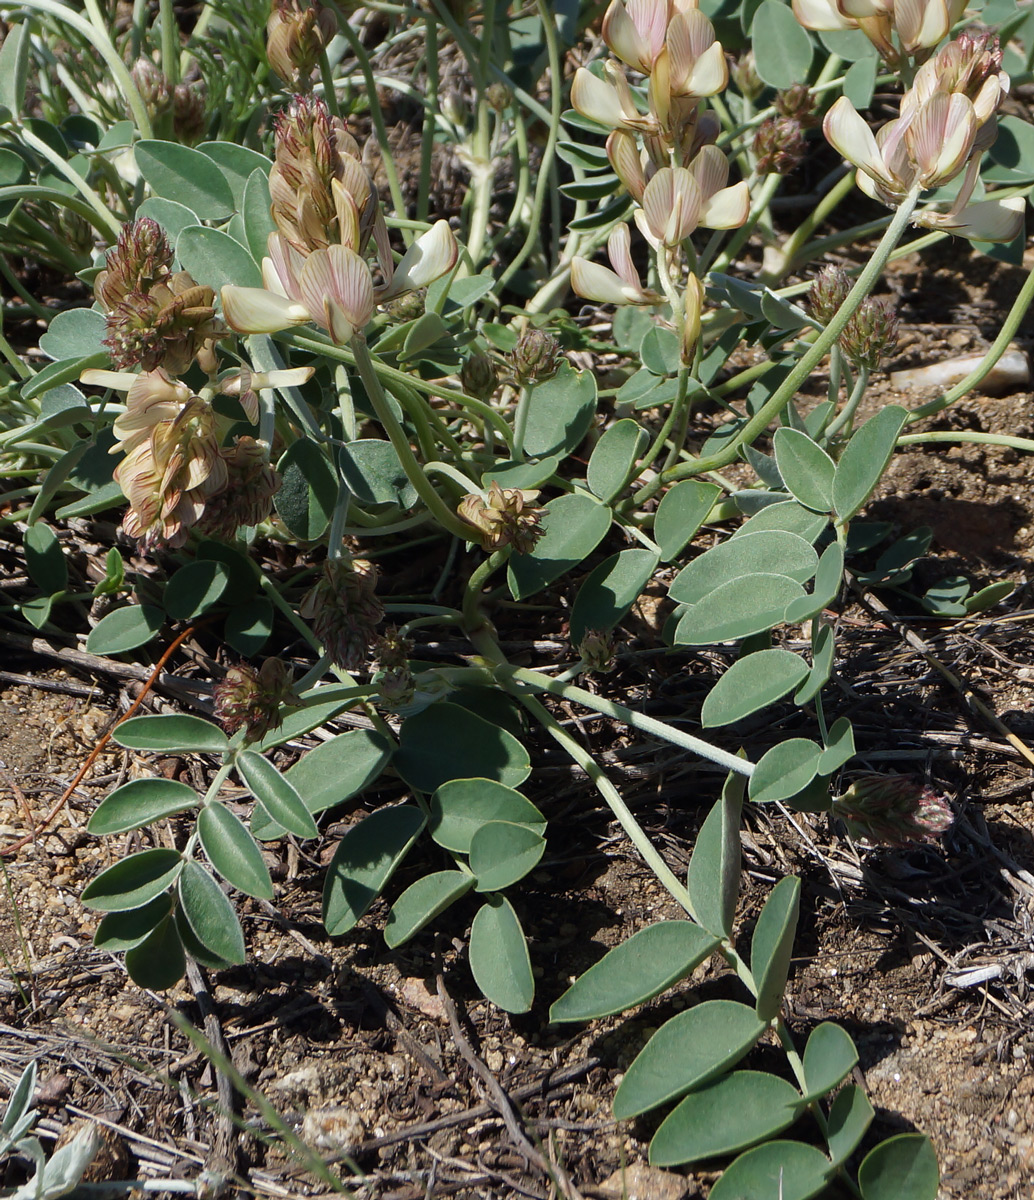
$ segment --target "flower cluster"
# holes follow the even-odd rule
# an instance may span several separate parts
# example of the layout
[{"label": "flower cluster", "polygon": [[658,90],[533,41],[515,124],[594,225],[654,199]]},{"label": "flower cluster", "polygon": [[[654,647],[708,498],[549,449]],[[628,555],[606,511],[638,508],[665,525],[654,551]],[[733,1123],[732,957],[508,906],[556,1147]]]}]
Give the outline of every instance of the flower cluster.
[{"label": "flower cluster", "polygon": [[[439,221],[414,241],[398,264],[393,263],[385,221],[372,180],[363,164],[358,144],[320,98],[296,96],[277,122],[275,134],[275,161],[270,175],[271,211],[276,230],[268,236],[268,255],[261,264],[265,289],[226,285],[221,290],[224,318],[237,333],[269,333],[312,321],[327,331],[335,343],[342,344],[361,333],[374,314],[375,306],[425,286],[453,268],[459,249],[447,222]],[[381,282],[376,284],[367,256],[371,239]]]},{"label": "flower cluster", "polygon": [[136,61],[131,69],[131,75],[152,121],[157,122],[171,113],[173,130],[178,140],[190,145],[199,140],[206,128],[206,111],[207,87],[202,79],[185,80],[172,85],[159,66],[150,59],[142,57]]},{"label": "flower cluster", "polygon": [[[632,258],[629,227],[616,226],[607,245],[610,267],[574,256],[571,266],[572,289],[587,300],[618,305],[658,305],[666,296],[685,324],[680,330],[683,361],[690,361],[699,330],[702,289],[692,272],[684,273],[684,244],[699,227],[718,230],[741,227],[749,215],[750,195],[746,181],[728,185],[729,162],[714,143],[720,128],[716,117],[700,103],[723,90],[729,81],[725,53],[709,20],[698,10],[695,0],[612,0],[603,19],[603,39],[618,60],[604,63],[602,79],[584,67],[575,72],[570,101],[580,114],[612,129],[605,146],[612,169],[635,203],[634,221],[655,254],[662,293],[643,284]],[[639,107],[625,71],[628,67],[646,76],[646,112]]]},{"label": "flower cluster", "polygon": [[[886,354],[892,352],[897,341],[899,322],[891,301],[868,295],[852,314],[838,341],[841,350],[853,365],[875,369]],[[809,294],[809,306],[816,319],[827,326],[848,296],[851,285],[847,273],[838,266],[826,266],[816,278]]]},{"label": "flower cluster", "polygon": [[[175,548],[184,545],[191,527],[210,536],[231,539],[241,525],[255,525],[268,517],[281,480],[268,461],[268,446],[250,437],[238,437],[232,445],[222,446],[218,418],[211,404],[161,368],[137,374],[93,369],[83,372],[82,382],[126,392],[126,409],[113,423],[117,441],[110,452],[124,455],[112,474],[131,505],[122,523],[126,534],[139,540],[144,550],[160,546]],[[248,375],[252,387],[297,385],[311,376],[311,367],[259,376]]]},{"label": "flower cluster", "polygon": [[835,801],[832,813],[844,820],[851,836],[895,847],[901,847],[915,841],[932,840],[940,836],[950,828],[954,819],[948,801],[928,787],[919,785],[905,776],[870,773],[855,777],[846,793]]},{"label": "flower cluster", "polygon": [[173,375],[185,371],[200,353],[210,355],[214,340],[226,332],[215,316],[213,289],[197,284],[187,271],[172,272],[173,252],[163,228],[150,218],[141,218],[124,224],[115,248],[108,253],[105,268],[96,276],[94,296],[106,315],[106,336],[104,341],[114,365],[122,370],[140,364],[147,372],[163,365]]},{"label": "flower cluster", "polygon": [[989,242],[1009,242],[1018,235],[1022,226],[1025,204],[1023,197],[969,203],[978,179],[982,154],[993,144],[997,134],[996,113],[1010,86],[1009,76],[1001,70],[1001,49],[992,35],[963,33],[920,67],[910,89],[903,95],[898,117],[881,127],[875,136],[848,98],[840,97],[827,113],[822,127],[828,141],[857,169],[856,182],[862,191],[890,207],[896,207],[912,193],[941,187],[962,174],[963,179],[955,200],[947,213],[930,206],[915,213],[913,223]]},{"label": "flower cluster", "polygon": [[862,30],[890,66],[898,66],[906,57],[922,61],[948,34],[961,17],[966,7],[966,0],[843,0],[792,0],[793,13],[804,27],[815,31]]}]

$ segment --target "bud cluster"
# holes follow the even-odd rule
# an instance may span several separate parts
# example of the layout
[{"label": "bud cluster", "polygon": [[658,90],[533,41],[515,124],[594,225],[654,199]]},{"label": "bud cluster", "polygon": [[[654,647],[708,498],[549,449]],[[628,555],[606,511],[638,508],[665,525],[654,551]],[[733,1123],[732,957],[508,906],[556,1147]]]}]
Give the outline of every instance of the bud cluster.
[{"label": "bud cluster", "polygon": [[389,709],[396,709],[409,703],[413,699],[415,688],[414,680],[408,660],[413,651],[413,641],[401,636],[396,628],[389,628],[376,642],[374,646],[377,668],[373,681],[378,685],[381,703]]},{"label": "bud cluster", "polygon": [[301,91],[308,90],[322,54],[337,30],[337,22],[333,10],[324,7],[315,0],[274,0],[266,26],[267,40],[267,57],[272,70],[290,86]]},{"label": "bud cluster", "polygon": [[156,122],[171,112],[173,129],[178,141],[189,145],[199,140],[206,128],[206,111],[207,87],[201,79],[180,82],[173,86],[157,64],[147,58],[140,58],[132,66],[131,75],[151,120]]},{"label": "bud cluster", "polygon": [[376,595],[377,572],[372,563],[361,559],[339,558],[325,561],[322,576],[304,599],[300,611],[302,616],[312,621],[314,631],[333,662],[345,670],[354,671],[361,668],[377,638],[376,628],[383,616],[383,605]]},{"label": "bud cluster", "polygon": [[954,818],[946,798],[904,776],[870,773],[856,777],[847,791],[834,802],[833,813],[844,821],[851,836],[894,847],[905,846],[912,842],[936,839],[950,828]]},{"label": "bud cluster", "polygon": [[247,731],[246,740],[252,742],[259,740],[282,724],[284,708],[295,708],[301,705],[301,698],[294,692],[290,671],[280,658],[271,657],[265,660],[258,670],[244,663],[229,668],[223,680],[216,684],[214,691],[214,711],[227,733],[231,734],[244,727]]},{"label": "bud cluster", "polygon": [[105,269],[96,277],[94,296],[107,315],[105,344],[116,367],[124,369],[140,364],[147,372],[162,366],[172,374],[184,373],[201,351],[210,351],[212,343],[226,331],[215,316],[213,289],[197,284],[187,271],[172,272],[173,251],[162,228],[150,218],[141,218],[124,224],[114,249],[108,252]]},{"label": "bud cluster", "polygon": [[[890,299],[867,296],[851,316],[838,341],[840,348],[850,362],[856,367],[863,366],[870,370],[875,369],[886,354],[892,351],[897,342],[899,322]],[[819,273],[812,285],[809,302],[812,313],[821,324],[828,325],[847,297],[851,284],[846,272],[841,267],[827,266]]]},{"label": "bud cluster", "polygon": [[467,494],[456,509],[460,518],[474,529],[483,548],[490,553],[505,546],[512,546],[517,554],[529,553],[545,532],[539,523],[545,509],[532,507],[539,492],[516,489],[505,489],[493,480],[486,498],[476,494]]}]

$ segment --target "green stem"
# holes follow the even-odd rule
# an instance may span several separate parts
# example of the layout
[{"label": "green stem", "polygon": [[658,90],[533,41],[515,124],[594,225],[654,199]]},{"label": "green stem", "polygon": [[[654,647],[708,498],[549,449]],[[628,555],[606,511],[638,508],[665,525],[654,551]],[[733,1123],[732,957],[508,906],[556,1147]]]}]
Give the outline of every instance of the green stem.
[{"label": "green stem", "polygon": [[785,407],[789,401],[835,343],[858,306],[875,284],[891,253],[911,219],[919,194],[918,185],[901,204],[871,258],[861,272],[851,291],[825,330],[821,332],[773,395],[729,442],[720,450],[709,456],[679,464],[659,475],[632,499],[635,504],[641,504],[668,484],[680,479],[718,469],[737,459],[741,445],[752,443]]},{"label": "green stem", "polygon": [[159,0],[159,18],[161,30],[161,50],[162,70],[171,88],[180,82],[179,29],[172,0]]},{"label": "green stem", "polygon": [[116,220],[93,188],[59,155],[45,142],[23,125],[18,128],[20,138],[50,163],[56,171],[72,184],[97,215],[105,231],[113,241],[117,240],[121,227],[120,222]]},{"label": "green stem", "polygon": [[539,167],[531,214],[525,239],[517,253],[497,280],[496,291],[500,294],[529,256],[541,235],[542,214],[545,202],[550,193],[550,183],[556,147],[561,126],[562,98],[562,70],[552,7],[544,0],[535,0],[545,40],[550,72],[550,118],[546,142]]},{"label": "green stem", "polygon": [[350,343],[356,366],[371,403],[399,458],[408,479],[429,511],[445,530],[464,540],[469,540],[470,530],[447,505],[432,485],[413,452],[408,437],[392,411],[382,387],[371,355],[362,337],[357,335]]},{"label": "green stem", "polygon": [[[724,251],[715,261],[713,269],[721,272],[734,260],[739,251],[752,234],[758,222],[768,211],[768,207],[783,178],[777,174],[770,174],[763,177],[757,194],[751,198],[750,212],[747,222],[733,233]],[[702,261],[700,269],[702,275],[709,269],[706,263]]]},{"label": "green stem", "polygon": [[107,32],[105,19],[99,11],[95,0],[85,0],[85,6],[92,17],[92,23],[55,0],[21,0],[19,7],[38,10],[67,23],[89,41],[103,58],[129,107],[141,138],[153,138],[153,129],[141,96],[121,56],[112,44]]},{"label": "green stem", "polygon": [[977,367],[965,378],[938,399],[912,410],[908,418],[909,423],[940,412],[968,392],[986,377],[1008,347],[1034,300],[1034,268],[1029,273],[1007,316],[996,338]]},{"label": "green stem", "polygon": [[778,275],[765,274],[758,280],[767,283],[773,283],[787,274],[802,255],[802,248],[815,231],[838,205],[851,193],[855,185],[855,173],[849,170],[844,175],[819,201],[805,219],[784,243],[780,250],[782,262]]},{"label": "green stem", "polygon": [[526,384],[522,386],[516,409],[513,431],[512,456],[515,460],[524,460],[524,444],[529,416],[532,387]]},{"label": "green stem", "polygon": [[841,412],[829,423],[824,432],[827,440],[838,434],[841,430],[846,429],[850,432],[855,414],[860,403],[866,392],[869,379],[869,368],[863,364],[859,364],[857,378],[854,383],[852,391]]},{"label": "green stem", "polygon": [[555,694],[656,737],[687,750],[725,769],[749,777],[753,772],[755,764],[683,732],[666,723],[589,692],[572,684],[559,682],[536,671],[523,668],[511,668],[499,673],[501,678],[507,677],[536,691]]},{"label": "green stem", "polygon": [[997,445],[1034,453],[1034,440],[1015,436],[990,433],[943,431],[935,431],[926,433],[903,435],[897,439],[898,446],[934,443],[960,444],[971,443]]},{"label": "green stem", "polygon": [[435,127],[434,115],[438,110],[439,76],[438,71],[438,30],[436,21],[430,12],[421,12],[426,34],[425,66],[426,70],[426,94],[421,139],[421,167],[418,181],[417,218],[425,222],[429,217],[430,188]]},{"label": "green stem", "polygon": [[486,622],[480,607],[481,594],[486,583],[493,573],[507,562],[511,553],[511,548],[507,546],[497,550],[475,568],[465,586],[462,603],[463,623],[468,635],[474,635],[485,628]]}]

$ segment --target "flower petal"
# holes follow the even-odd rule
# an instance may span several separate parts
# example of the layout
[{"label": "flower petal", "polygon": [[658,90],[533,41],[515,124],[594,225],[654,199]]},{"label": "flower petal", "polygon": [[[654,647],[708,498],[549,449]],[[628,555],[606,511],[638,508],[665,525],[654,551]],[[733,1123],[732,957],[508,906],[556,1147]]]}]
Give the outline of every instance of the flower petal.
[{"label": "flower petal", "polygon": [[458,259],[458,244],[447,221],[439,220],[427,231],[414,240],[400,262],[396,265],[390,285],[377,295],[379,301],[387,300],[406,292],[426,286],[452,269]]},{"label": "flower petal", "polygon": [[602,265],[577,256],[571,259],[571,287],[575,293],[585,299],[604,304],[625,305],[634,302],[634,291],[617,273]]},{"label": "flower petal", "polygon": [[915,220],[917,224],[947,231],[972,240],[995,243],[1007,243],[1013,241],[1024,228],[1026,201],[1024,197],[1018,196],[1003,200],[988,200],[968,205],[959,214],[953,215],[920,212]]},{"label": "flower petal", "polygon": [[238,333],[270,333],[308,322],[311,318],[308,310],[304,305],[265,289],[232,285],[224,285],[221,291],[223,317],[229,327]]},{"label": "flower petal", "polygon": [[698,224],[711,229],[725,229],[738,228],[744,224],[748,218],[750,210],[750,192],[746,181],[741,181],[736,184],[720,190],[703,203]]},{"label": "flower petal", "polygon": [[871,130],[847,97],[842,96],[830,107],[823,122],[823,132],[828,142],[848,161],[871,176],[878,182],[893,183]]},{"label": "flower petal", "polygon": [[306,260],[299,282],[304,302],[313,319],[329,331],[333,340],[339,344],[349,341],[355,333],[361,332],[372,316],[374,308],[374,293],[372,275],[365,261],[345,246],[332,245],[323,250],[314,251]]}]

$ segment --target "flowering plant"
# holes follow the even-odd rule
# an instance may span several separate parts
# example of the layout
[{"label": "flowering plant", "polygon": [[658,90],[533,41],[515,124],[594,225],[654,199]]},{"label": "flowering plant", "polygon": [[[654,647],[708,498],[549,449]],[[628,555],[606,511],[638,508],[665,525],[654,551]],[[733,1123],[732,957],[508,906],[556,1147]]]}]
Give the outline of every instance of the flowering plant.
[{"label": "flowering plant", "polygon": [[[789,875],[772,888],[751,931],[739,917],[741,808],[747,802],[826,821],[838,833],[900,847],[949,834],[950,804],[909,779],[845,769],[860,755],[848,708],[831,683],[843,586],[910,584],[905,538],[867,578],[855,560],[878,543],[857,521],[911,424],[946,407],[992,369],[1034,295],[1033,275],[978,369],[960,386],[922,407],[882,406],[862,420],[868,382],[894,350],[899,324],[890,299],[870,294],[913,225],[915,250],[951,235],[1018,262],[1033,166],[1013,118],[1002,114],[1014,87],[997,33],[964,28],[957,0],[767,0],[714,23],[694,0],[610,0],[595,43],[543,0],[531,9],[381,6],[400,45],[423,36],[424,93],[389,74],[334,4],[277,0],[224,53],[241,91],[219,112],[205,27],[185,46],[165,4],[156,30],[135,26],[131,64],[90,4],[91,20],[51,0],[25,0],[0,52],[2,238],[88,284],[93,298],[48,320],[36,373],[3,341],[9,367],[0,448],[26,486],[7,493],[34,587],[19,612],[46,633],[59,605],[93,604],[86,648],[98,657],[147,650],[179,622],[204,639],[222,675],[203,714],[131,717],[114,736],[127,749],[214,758],[203,789],[154,775],[117,786],[91,815],[90,832],[112,838],[172,818],[183,836],[136,850],[91,881],[82,900],[100,914],[97,944],[125,951],[128,973],[145,987],[172,987],[193,960],[216,971],[245,961],[245,935],[228,891],[269,901],[276,891],[262,844],[329,837],[324,814],[388,786],[400,800],[357,817],[327,854],[321,914],[329,935],[347,937],[385,896],[384,940],[394,949],[439,922],[464,935],[473,981],[502,1010],[524,1014],[536,1003],[532,955],[514,896],[545,856],[552,800],[533,775],[529,746],[550,741],[585,775],[685,918],[647,925],[552,997],[552,1022],[612,1017],[677,987],[712,955],[737,982],[737,999],[695,1003],[661,1026],[627,1069],[613,1101],[618,1118],[665,1111],[649,1147],[653,1163],[727,1162],[710,1197],[809,1197],[829,1185],[879,1200],[907,1175],[911,1200],[935,1200],[939,1175],[929,1141],[907,1134],[860,1152],[874,1110],[849,1076],[858,1052],[832,1022],[812,1030],[802,1051],[786,1005],[801,882]],[[681,879],[601,766],[556,713],[556,701],[695,756],[707,809]],[[666,588],[657,650],[708,675],[701,703],[662,721],[621,691],[636,603],[656,583]],[[115,511],[122,525],[93,593],[74,592],[53,522]],[[964,587],[909,599],[939,619],[979,612],[1005,598],[1011,586]],[[829,166],[804,220],[789,230],[772,202],[810,157]],[[61,106],[58,35],[83,59],[99,53],[111,76]],[[385,112],[392,88],[421,113],[406,175]],[[783,1076],[732,1069],[769,1035],[785,1052]],[[546,613],[566,651],[506,628],[533,611]],[[437,52],[447,42],[464,84],[452,93]],[[777,1137],[808,1115],[819,1141]],[[825,398],[808,399],[806,384],[821,374]]]}]

